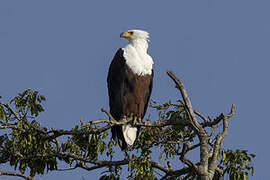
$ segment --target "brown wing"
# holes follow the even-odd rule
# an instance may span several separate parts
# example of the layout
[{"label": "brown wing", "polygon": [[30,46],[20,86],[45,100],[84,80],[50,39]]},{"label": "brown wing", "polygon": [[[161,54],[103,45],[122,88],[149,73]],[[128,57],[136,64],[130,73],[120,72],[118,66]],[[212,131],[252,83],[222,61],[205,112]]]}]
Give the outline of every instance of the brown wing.
[{"label": "brown wing", "polygon": [[[116,53],[113,59],[109,68],[109,70],[107,78],[107,84],[108,88],[109,100],[110,112],[114,119],[118,121],[120,120],[123,114],[123,110],[122,99],[124,92],[125,67],[125,60],[123,56],[123,50],[119,49]],[[115,126],[111,128],[112,134],[113,139],[118,142],[122,150],[126,149],[127,145],[124,139],[122,128],[121,126]]]}]

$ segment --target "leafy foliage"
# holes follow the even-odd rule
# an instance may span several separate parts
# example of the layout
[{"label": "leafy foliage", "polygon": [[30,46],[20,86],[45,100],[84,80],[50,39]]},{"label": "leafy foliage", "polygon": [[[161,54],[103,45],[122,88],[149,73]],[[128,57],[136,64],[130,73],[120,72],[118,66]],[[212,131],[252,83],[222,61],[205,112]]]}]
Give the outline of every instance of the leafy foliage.
[{"label": "leafy foliage", "polygon": [[42,107],[41,103],[46,100],[44,96],[39,94],[38,91],[34,91],[30,89],[28,89],[22,93],[19,93],[16,97],[12,99],[10,103],[14,103],[16,108],[18,109],[18,112],[25,116],[30,110],[31,115],[34,115],[36,118],[39,114],[39,113],[44,111],[43,107]]},{"label": "leafy foliage", "polygon": [[[171,176],[180,179],[187,177],[186,179],[194,177],[194,170],[183,174],[178,174],[183,166],[180,165],[172,168],[170,162],[175,161],[177,165],[183,157],[183,144],[195,144],[196,142],[193,129],[188,126],[180,125],[171,125],[160,127],[140,127],[140,133],[132,148],[129,156],[123,152],[125,159],[121,161],[115,161],[115,152],[118,145],[110,138],[108,129],[99,131],[104,125],[97,125],[91,124],[88,126],[76,126],[70,130],[50,129],[43,127],[37,119],[40,113],[44,111],[43,104],[46,99],[36,91],[28,89],[11,100],[9,105],[0,101],[0,129],[9,129],[4,131],[0,131],[0,164],[8,163],[22,174],[29,172],[30,176],[34,177],[37,174],[44,174],[44,172],[59,170],[59,161],[64,162],[68,167],[75,168],[79,167],[88,170],[92,170],[102,168],[106,168],[99,179],[103,180],[120,179],[123,165],[128,165],[129,179],[158,179],[165,171],[165,179]],[[233,179],[245,179],[249,173],[253,175],[253,166],[251,166],[252,158],[256,158],[254,154],[250,154],[245,150],[240,150],[222,149],[220,152],[219,167]],[[186,120],[188,117],[185,107],[181,101],[175,103],[168,102],[160,105],[156,104],[152,106],[158,112],[158,121],[167,121],[176,119],[182,121]],[[213,125],[211,134],[214,136],[217,125]],[[160,152],[159,157],[155,157],[156,152]],[[221,176],[216,171],[216,177]],[[158,168],[156,164],[159,164]]]},{"label": "leafy foliage", "polygon": [[3,106],[0,106],[0,119],[1,119],[6,122],[7,119],[6,118],[7,115]]},{"label": "leafy foliage", "polygon": [[229,149],[227,150],[223,150],[221,151],[222,161],[221,161],[224,166],[226,167],[225,172],[228,172],[230,177],[230,179],[240,180],[245,179],[243,180],[248,179],[248,174],[250,170],[250,173],[253,177],[254,172],[254,168],[251,164],[252,158],[254,158],[257,156],[254,154],[250,154],[246,153],[249,151],[245,150],[241,150],[237,149],[236,151]]},{"label": "leafy foliage", "polygon": [[149,160],[150,159],[150,155],[146,156],[140,157],[133,156],[130,160],[128,166],[129,168],[127,169],[131,172],[128,178],[130,179],[134,179],[138,180],[143,179],[158,179],[154,176],[153,171],[154,173],[154,169],[151,164]]},{"label": "leafy foliage", "polygon": [[0,162],[3,163],[10,162],[10,166],[14,166],[15,171],[18,166],[20,173],[24,173],[27,167],[30,169],[30,175],[33,176],[37,173],[42,174],[44,173],[44,169],[47,168],[47,170],[53,170],[57,169],[57,164],[56,157],[52,156],[48,156],[54,151],[54,147],[52,147],[51,142],[46,137],[42,135],[47,130],[44,128],[36,120],[28,121],[26,117],[29,112],[33,115],[38,116],[40,112],[45,111],[41,105],[42,101],[45,101],[45,96],[39,95],[37,91],[33,91],[28,89],[11,100],[11,102],[15,107],[20,115],[20,119],[11,125],[6,122],[10,121],[13,122],[17,118],[10,109],[5,110],[3,106],[0,106],[1,112],[1,124],[12,127],[12,131],[8,134],[1,135]]}]

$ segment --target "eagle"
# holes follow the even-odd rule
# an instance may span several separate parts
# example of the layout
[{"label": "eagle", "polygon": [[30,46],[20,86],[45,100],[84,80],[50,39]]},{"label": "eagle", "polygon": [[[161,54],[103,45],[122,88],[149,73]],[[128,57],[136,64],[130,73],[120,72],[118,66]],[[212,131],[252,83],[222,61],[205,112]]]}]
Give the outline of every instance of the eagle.
[{"label": "eagle", "polygon": [[[128,39],[128,44],[123,48],[118,49],[110,65],[107,80],[109,100],[110,112],[113,117],[116,121],[120,121],[126,118],[131,118],[135,121],[137,119],[143,119],[147,110],[148,104],[152,90],[153,82],[153,59],[147,52],[148,49],[149,33],[142,30],[129,30],[120,34],[120,37]],[[127,145],[133,145],[138,133],[138,128],[132,125],[134,123],[129,123],[124,125],[119,125],[111,127],[112,137],[119,145],[122,151],[126,150]]]}]

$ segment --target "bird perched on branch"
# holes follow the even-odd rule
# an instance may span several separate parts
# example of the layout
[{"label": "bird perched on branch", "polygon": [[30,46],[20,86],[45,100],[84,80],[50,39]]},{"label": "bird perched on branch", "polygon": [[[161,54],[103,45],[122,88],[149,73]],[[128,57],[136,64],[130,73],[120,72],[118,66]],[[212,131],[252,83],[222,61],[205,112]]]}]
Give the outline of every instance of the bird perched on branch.
[{"label": "bird perched on branch", "polygon": [[[120,37],[128,39],[128,44],[123,48],[118,49],[110,65],[107,80],[109,98],[110,112],[114,119],[118,121],[132,117],[132,121],[143,119],[147,109],[149,100],[151,94],[153,81],[153,61],[150,55],[147,53],[149,37],[149,33],[141,30],[129,30],[129,31],[121,33]],[[128,145],[133,145],[138,133],[138,128],[131,124],[135,124],[131,122],[124,125],[115,126],[111,128],[113,140],[117,141],[122,150],[126,149]]]}]

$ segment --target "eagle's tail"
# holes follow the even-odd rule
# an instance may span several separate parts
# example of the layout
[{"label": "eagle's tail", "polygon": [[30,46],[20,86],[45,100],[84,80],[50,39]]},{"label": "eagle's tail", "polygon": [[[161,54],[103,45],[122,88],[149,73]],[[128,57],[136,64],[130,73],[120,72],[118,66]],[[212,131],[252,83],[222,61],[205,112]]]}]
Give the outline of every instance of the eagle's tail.
[{"label": "eagle's tail", "polygon": [[133,127],[129,124],[125,124],[127,125],[117,126],[115,126],[111,128],[112,134],[113,139],[118,142],[119,145],[122,151],[124,151],[127,147],[127,145],[133,145],[136,139],[137,135],[137,127]]},{"label": "eagle's tail", "polygon": [[124,137],[122,129],[122,126],[115,126],[111,128],[112,133],[112,137],[114,140],[114,141],[118,142],[119,145],[122,151],[123,151],[127,148],[127,144]]},{"label": "eagle's tail", "polygon": [[129,124],[124,125],[122,126],[122,130],[125,141],[128,145],[133,145],[134,141],[135,142],[137,135],[137,127],[133,127]]}]

